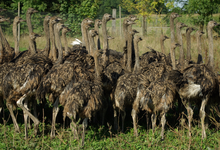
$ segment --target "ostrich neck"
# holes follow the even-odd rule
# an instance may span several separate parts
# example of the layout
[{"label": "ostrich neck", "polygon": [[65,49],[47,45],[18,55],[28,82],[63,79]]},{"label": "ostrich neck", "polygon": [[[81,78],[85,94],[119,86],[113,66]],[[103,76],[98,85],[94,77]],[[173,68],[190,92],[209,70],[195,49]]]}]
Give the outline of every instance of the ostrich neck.
[{"label": "ostrich neck", "polygon": [[140,69],[139,58],[139,53],[138,42],[134,42],[135,54],[135,64],[133,72],[135,73],[139,73]]},{"label": "ostrich neck", "polygon": [[95,38],[95,41],[97,49],[100,49],[99,34],[99,24],[97,24],[99,23],[95,24],[95,30],[96,30],[98,34]]},{"label": "ostrich neck", "polygon": [[161,50],[162,53],[165,54],[164,41],[165,40],[160,40]]},{"label": "ostrich neck", "polygon": [[198,36],[197,39],[197,44],[198,54],[202,55],[201,42],[201,36]]},{"label": "ostrich neck", "polygon": [[44,49],[46,52],[47,57],[48,57],[50,49],[50,35],[49,30],[48,21],[44,21],[44,30],[46,37],[46,45]]},{"label": "ostrich neck", "polygon": [[96,48],[94,40],[94,37],[89,37],[90,48],[91,52],[90,50],[92,56],[94,56],[94,51],[95,53]]},{"label": "ostrich neck", "polygon": [[124,43],[123,47],[126,48],[127,46],[127,33],[128,35],[127,31],[128,33],[128,28],[127,24],[124,24],[123,22],[123,31],[124,39]]},{"label": "ostrich neck", "polygon": [[55,62],[56,59],[56,47],[55,43],[54,30],[54,24],[50,23],[49,22],[50,34],[51,48],[51,55],[53,58]]},{"label": "ostrich neck", "polygon": [[59,30],[56,28],[54,28],[55,38],[58,50],[58,58],[57,62],[61,64],[62,62],[63,54],[61,41],[60,36],[60,28]]},{"label": "ostrich neck", "polygon": [[208,35],[209,49],[209,58],[210,66],[213,70],[214,68],[214,58],[213,43],[213,39],[212,28],[209,27],[208,30]]},{"label": "ostrich neck", "polygon": [[171,48],[171,53],[170,51],[171,57],[171,58],[173,70],[177,70],[176,66],[175,53],[175,49],[173,48]]},{"label": "ostrich neck", "polygon": [[84,38],[85,31],[83,22],[82,21],[81,26],[82,40],[82,46],[86,47],[85,41]]},{"label": "ostrich neck", "polygon": [[68,44],[66,36],[66,32],[62,32],[62,36],[64,41],[65,47],[65,57],[68,53]]},{"label": "ostrich neck", "polygon": [[177,35],[179,44],[181,45],[180,48],[179,62],[181,67],[181,70],[183,70],[184,66],[184,57],[183,44],[182,40],[181,29],[179,28],[177,28]]},{"label": "ostrich neck", "polygon": [[85,28],[87,27],[83,27],[83,34],[84,40],[86,47],[87,50],[90,55],[90,44],[89,46],[90,42],[89,44],[88,33],[88,29]]},{"label": "ostrich neck", "polygon": [[170,23],[171,37],[171,44],[175,42],[175,38],[174,25],[174,19],[172,18],[170,18]]},{"label": "ostrich neck", "polygon": [[1,26],[0,27],[0,34],[2,42],[3,43],[6,50],[9,50],[10,48],[10,46],[3,33]]},{"label": "ostrich neck", "polygon": [[127,38],[128,36],[127,47],[127,71],[131,72],[132,58],[132,54],[131,56],[132,52],[132,42],[133,38],[132,34],[128,33]]},{"label": "ostrich neck", "polygon": [[14,48],[15,51],[15,55],[16,57],[19,53],[19,44],[17,34],[17,24],[15,21],[13,24],[13,35],[15,43],[15,47]]},{"label": "ostrich neck", "polygon": [[[0,64],[2,64],[3,58],[3,48],[2,37],[0,33]],[[1,27],[0,26],[0,28],[1,28]]]},{"label": "ostrich neck", "polygon": [[102,27],[103,41],[103,48],[104,50],[107,49],[107,41],[108,43],[107,38],[107,32],[106,25],[107,21],[104,19],[102,19]]},{"label": "ostrich neck", "polygon": [[187,60],[190,61],[191,59],[191,37],[190,32],[188,32],[186,33],[187,45]]},{"label": "ostrich neck", "polygon": [[35,40],[33,40],[29,38],[29,44],[31,55],[31,56],[35,54],[36,54],[36,44]]},{"label": "ostrich neck", "polygon": [[26,20],[29,32],[29,34],[33,32],[31,21],[31,14],[27,13],[26,16]]}]

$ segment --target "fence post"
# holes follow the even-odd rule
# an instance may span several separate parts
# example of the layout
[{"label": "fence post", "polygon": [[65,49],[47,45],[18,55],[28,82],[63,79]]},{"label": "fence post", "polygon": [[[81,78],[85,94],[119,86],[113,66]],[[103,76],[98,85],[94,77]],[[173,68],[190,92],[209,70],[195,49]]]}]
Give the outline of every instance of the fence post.
[{"label": "fence post", "polygon": [[120,37],[122,37],[122,32],[121,19],[121,6],[119,6],[119,13],[120,23],[119,28],[120,32],[119,30],[120,34]]},{"label": "fence post", "polygon": [[146,16],[143,16],[142,19],[142,36],[143,36],[147,35],[146,24]]},{"label": "fence post", "polygon": [[[18,43],[20,40],[20,23],[18,23]],[[20,18],[20,2],[18,2],[18,15]],[[19,47],[18,48],[19,50]]]},{"label": "fence post", "polygon": [[116,9],[112,9],[112,17],[115,18],[115,20],[112,20],[112,35],[115,35],[116,32]]}]

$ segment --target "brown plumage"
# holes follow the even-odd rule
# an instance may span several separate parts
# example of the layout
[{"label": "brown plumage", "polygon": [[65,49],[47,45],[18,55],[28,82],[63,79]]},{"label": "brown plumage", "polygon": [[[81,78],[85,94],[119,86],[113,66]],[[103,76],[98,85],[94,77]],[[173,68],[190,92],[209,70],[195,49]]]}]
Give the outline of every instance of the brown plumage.
[{"label": "brown plumage", "polygon": [[[75,83],[74,83],[73,79],[65,89],[68,94],[67,97],[66,103],[64,107],[64,117],[67,115],[73,121],[74,129],[73,129],[76,134],[76,115],[79,115],[80,118],[84,119],[83,124],[83,129],[82,142],[81,144],[83,147],[84,143],[85,133],[85,129],[87,125],[87,120],[94,116],[96,112],[104,108],[104,94],[102,86],[101,75],[100,68],[98,60],[98,58],[100,55],[100,51],[96,50],[95,52],[95,48],[93,45],[90,50],[94,51],[95,69],[95,79],[93,82],[85,80],[81,80]],[[94,30],[90,30],[89,33],[89,39],[93,38],[97,35],[96,31]],[[62,95],[66,97],[66,94]],[[94,38],[93,40],[92,42],[94,42]]]},{"label": "brown plumage", "polygon": [[[6,101],[7,106],[10,112],[10,114],[13,119],[13,123],[16,124],[16,120],[14,114],[13,115],[12,105],[16,105],[21,108],[24,112],[25,128],[25,135],[26,139],[28,138],[27,125],[27,117],[29,116],[33,121],[35,125],[35,135],[37,132],[38,127],[39,123],[39,120],[29,112],[28,107],[27,109],[28,102],[32,96],[33,95],[34,95],[37,88],[41,80],[45,74],[49,71],[52,66],[52,62],[47,58],[42,57],[37,55],[34,55],[28,59],[28,63],[21,65],[16,66],[7,73],[4,78],[3,83],[3,94]],[[32,40],[33,44],[35,39],[38,35],[33,33],[29,35],[31,40]],[[36,51],[36,45],[30,45],[30,48],[34,50],[31,51]],[[23,104],[24,99],[25,103]]]},{"label": "brown plumage", "polygon": [[[166,121],[166,120],[165,116],[167,112],[172,106],[176,98],[177,94],[176,92],[179,88],[183,81],[183,76],[180,72],[176,71],[168,71],[170,72],[163,73],[161,77],[160,78],[156,80],[151,82],[149,86],[146,86],[146,83],[140,82],[137,89],[137,95],[133,105],[132,115],[134,128],[134,133],[136,136],[138,135],[137,130],[137,113],[138,113],[140,109],[147,111],[147,112],[152,114],[151,118],[152,120],[152,127],[154,131],[154,127],[155,129],[157,115],[160,114],[161,117],[162,115],[161,121],[162,125],[162,129],[161,134],[163,140],[164,138],[164,128]],[[174,44],[173,49],[175,49],[178,45],[178,44]]]}]

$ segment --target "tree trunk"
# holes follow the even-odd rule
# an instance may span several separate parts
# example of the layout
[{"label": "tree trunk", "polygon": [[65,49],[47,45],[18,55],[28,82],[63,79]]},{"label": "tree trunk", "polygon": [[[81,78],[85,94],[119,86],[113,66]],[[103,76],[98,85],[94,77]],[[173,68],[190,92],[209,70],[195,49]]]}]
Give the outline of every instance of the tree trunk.
[{"label": "tree trunk", "polygon": [[147,27],[146,20],[146,16],[143,16],[142,23],[142,35],[145,36],[147,35],[147,30],[146,25]]},{"label": "tree trunk", "polygon": [[112,17],[115,18],[115,20],[112,20],[112,35],[115,35],[116,32],[116,9],[112,9]]},{"label": "tree trunk", "polygon": [[120,34],[120,37],[122,37],[122,32],[121,19],[121,6],[119,6],[119,13],[120,23],[119,28],[120,32],[119,30]]}]

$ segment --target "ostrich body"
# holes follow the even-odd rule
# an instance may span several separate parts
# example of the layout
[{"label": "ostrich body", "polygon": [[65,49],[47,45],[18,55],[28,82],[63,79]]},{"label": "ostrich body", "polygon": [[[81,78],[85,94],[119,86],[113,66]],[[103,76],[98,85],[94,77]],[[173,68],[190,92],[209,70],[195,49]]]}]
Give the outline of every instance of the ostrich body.
[{"label": "ostrich body", "polygon": [[[137,113],[138,113],[140,109],[147,111],[147,112],[152,114],[151,118],[153,131],[154,131],[154,127],[155,129],[157,115],[160,114],[161,118],[162,129],[161,134],[162,139],[164,139],[164,127],[166,122],[166,118],[165,117],[167,112],[172,106],[175,100],[177,88],[176,85],[177,82],[179,87],[181,82],[182,82],[183,76],[180,72],[176,71],[172,71],[164,74],[161,78],[150,83],[150,84],[147,88],[146,83],[140,82],[138,87],[137,90],[137,95],[132,107],[132,113],[131,113],[133,121],[134,131],[134,135],[138,136],[137,127]],[[180,44],[173,44],[172,48],[173,52],[174,50]]]},{"label": "ostrich body", "polygon": [[95,22],[94,27],[98,34],[95,38],[95,42],[98,50],[101,49],[100,42],[99,32],[99,28],[102,24],[102,21],[100,19],[96,19]]},{"label": "ostrich body", "polygon": [[[18,66],[16,66],[8,72],[3,81],[3,91],[7,106],[10,112],[14,124],[16,124],[16,120],[12,109],[12,105],[20,107],[23,111],[24,112],[25,128],[25,135],[26,139],[28,138],[27,125],[27,120],[28,116],[33,120],[35,128],[35,135],[37,132],[38,127],[39,123],[39,120],[29,112],[29,109],[27,108],[28,102],[35,93],[35,89],[36,90],[41,79],[49,70],[52,66],[52,64],[50,60],[49,59],[45,59],[36,55],[33,55],[26,64]],[[33,50],[31,51],[36,51],[36,46],[34,40],[40,35],[38,35],[34,33],[29,34],[29,35],[32,42],[29,42],[31,50],[32,48]],[[23,104],[24,99],[25,103]]]},{"label": "ostrich body", "polygon": [[[104,101],[102,84],[100,68],[99,67],[98,57],[100,56],[100,51],[96,50],[95,52],[95,45],[93,45],[89,48],[94,52],[95,70],[95,79],[93,82],[85,80],[81,80],[78,82],[74,83],[73,81],[68,84],[71,84],[67,86],[67,89],[65,89],[69,93],[66,101],[67,101],[64,107],[64,116],[68,116],[73,122],[74,127],[73,130],[75,134],[76,132],[76,115],[80,115],[78,116],[83,119],[83,130],[82,141],[81,145],[84,146],[85,130],[88,124],[87,120],[94,116],[96,112],[104,108],[103,104],[103,100]],[[90,30],[89,33],[89,38],[94,44],[94,39],[92,40],[92,38],[98,34],[95,30]],[[68,86],[72,86],[71,88],[69,87]]]},{"label": "ostrich body", "polygon": [[202,64],[203,63],[202,54],[202,46],[201,48],[202,45],[201,40],[201,36],[205,33],[203,32],[198,30],[196,33],[197,42],[197,46],[198,54],[197,64]]}]

